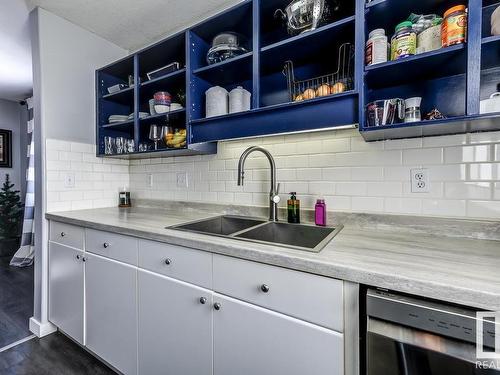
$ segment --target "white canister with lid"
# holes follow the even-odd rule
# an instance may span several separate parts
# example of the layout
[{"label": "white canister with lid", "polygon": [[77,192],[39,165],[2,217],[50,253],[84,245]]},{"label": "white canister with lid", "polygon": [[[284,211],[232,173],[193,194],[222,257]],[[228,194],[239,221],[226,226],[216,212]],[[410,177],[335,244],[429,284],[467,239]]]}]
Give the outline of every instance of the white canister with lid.
[{"label": "white canister with lid", "polygon": [[251,104],[251,93],[243,88],[242,86],[238,86],[229,93],[229,113],[235,113],[250,110]]},{"label": "white canister with lid", "polygon": [[211,117],[224,115],[228,114],[228,91],[220,86],[216,86],[209,88],[206,92],[206,118]]},{"label": "white canister with lid", "polygon": [[493,113],[500,112],[500,92],[495,92],[487,99],[481,100],[480,103],[480,114]]},{"label": "white canister with lid", "polygon": [[365,59],[366,65],[371,65],[386,62],[388,58],[388,39],[386,35],[384,29],[375,29],[369,33],[369,38],[366,43],[365,52]]}]

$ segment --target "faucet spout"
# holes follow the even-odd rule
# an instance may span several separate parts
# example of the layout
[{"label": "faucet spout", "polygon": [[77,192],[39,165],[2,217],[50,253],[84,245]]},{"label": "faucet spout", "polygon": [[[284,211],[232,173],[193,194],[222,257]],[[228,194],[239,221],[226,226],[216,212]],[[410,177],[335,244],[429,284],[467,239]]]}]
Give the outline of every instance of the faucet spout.
[{"label": "faucet spout", "polygon": [[269,221],[278,221],[278,203],[280,202],[279,191],[279,183],[277,186],[276,179],[276,167],[274,159],[268,150],[258,146],[253,146],[246,149],[242,154],[239,160],[238,167],[238,186],[242,186],[244,183],[244,168],[246,160],[250,154],[257,151],[263,153],[267,158],[269,162],[270,166],[270,171],[271,183],[269,201]]}]

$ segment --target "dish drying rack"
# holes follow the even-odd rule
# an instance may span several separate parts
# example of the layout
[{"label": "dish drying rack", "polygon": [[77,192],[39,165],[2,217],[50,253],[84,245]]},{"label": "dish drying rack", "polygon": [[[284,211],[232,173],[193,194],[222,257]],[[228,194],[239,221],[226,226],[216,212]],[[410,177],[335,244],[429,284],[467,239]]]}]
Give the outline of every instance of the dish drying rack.
[{"label": "dish drying rack", "polygon": [[[305,90],[312,89],[315,93],[315,97],[331,95],[354,89],[354,80],[353,76],[354,68],[354,46],[350,43],[344,43],[339,47],[337,72],[332,73],[305,80],[296,80],[295,78],[293,62],[290,60],[286,61],[284,66],[283,73],[286,77],[290,101],[295,101],[307,91]],[[335,92],[316,94],[319,88],[324,85],[328,85],[331,89],[336,83],[340,83],[344,85],[342,91]],[[302,100],[306,100],[311,98],[303,98]]]}]

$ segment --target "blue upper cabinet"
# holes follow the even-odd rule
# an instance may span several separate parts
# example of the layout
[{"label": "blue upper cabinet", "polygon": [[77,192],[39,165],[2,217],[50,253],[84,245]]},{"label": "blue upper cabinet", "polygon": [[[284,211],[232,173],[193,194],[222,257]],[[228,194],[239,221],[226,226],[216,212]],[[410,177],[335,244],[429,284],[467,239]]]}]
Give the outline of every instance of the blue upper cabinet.
[{"label": "blue upper cabinet", "polygon": [[[343,1],[338,10],[332,10],[327,22],[320,23],[314,31],[288,30],[283,14],[290,1],[286,0],[255,0],[246,2],[191,29],[192,66],[190,123],[194,142],[202,142],[335,127],[357,123],[358,99],[355,87],[355,0]],[[244,111],[224,113],[207,117],[206,90],[218,85],[228,91],[239,85],[252,94],[251,106]],[[205,61],[207,48],[211,47],[207,38],[228,30],[243,34],[249,42],[247,53],[207,67]]]},{"label": "blue upper cabinet", "polygon": [[[360,132],[367,141],[493,130],[500,129],[500,112],[484,112],[485,102],[497,90],[500,79],[500,37],[491,35],[491,16],[500,4],[500,0],[464,0],[463,5],[467,7],[467,40],[463,43],[433,49],[395,60],[365,66],[365,45],[372,30],[383,29],[389,41],[395,33],[395,27],[412,14],[436,14],[442,16],[447,10],[460,3],[455,0],[358,0],[326,1],[331,5],[329,14],[311,30],[301,29],[287,19],[287,8],[293,0],[247,0],[182,32],[169,37],[96,72],[97,132],[98,154],[105,154],[107,137],[133,140],[133,154],[179,155],[216,152],[215,142],[219,140],[340,127],[359,123]],[[170,127],[178,140],[179,133],[185,134],[186,142],[168,146],[162,139],[154,146],[152,125]],[[150,102],[157,92],[168,92],[176,107],[165,113],[151,114]],[[407,99],[421,97],[421,121],[405,122],[405,108],[397,106]],[[437,110],[444,118],[427,119],[426,115]],[[224,45],[228,40],[237,41],[237,49],[229,49]],[[207,109],[207,90],[210,94]]]},{"label": "blue upper cabinet", "polygon": [[[500,82],[500,51],[496,36],[491,36],[491,13],[500,5],[499,1],[470,0],[462,2],[467,8],[467,38],[466,42],[436,49],[393,61],[366,66],[364,70],[364,84],[360,99],[360,131],[367,141],[386,139],[428,136],[500,129],[499,113],[483,113],[480,109],[480,100],[486,99],[497,90],[497,86]],[[444,15],[447,10],[461,3],[455,0],[423,0],[402,2],[397,0],[375,0],[365,5],[365,39],[371,30],[380,28],[384,29],[389,39],[395,32],[395,26],[406,19],[411,13]],[[422,120],[413,122],[397,121],[397,107],[387,99],[405,99],[421,97],[421,111]],[[437,108],[444,118],[433,119],[425,116]],[[392,122],[385,119],[396,117]]]}]

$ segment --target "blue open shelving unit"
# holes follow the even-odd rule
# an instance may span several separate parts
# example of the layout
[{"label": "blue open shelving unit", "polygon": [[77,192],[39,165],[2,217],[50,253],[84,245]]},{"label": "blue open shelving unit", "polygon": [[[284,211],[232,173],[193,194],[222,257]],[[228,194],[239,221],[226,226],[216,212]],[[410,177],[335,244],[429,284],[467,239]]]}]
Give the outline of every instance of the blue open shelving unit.
[{"label": "blue open shelving unit", "polygon": [[[366,141],[428,136],[500,129],[500,114],[479,115],[479,102],[495,92],[500,81],[500,36],[490,36],[489,23],[492,12],[500,4],[500,0],[463,0],[468,7],[468,43],[445,48],[404,59],[364,67],[364,48],[369,31],[383,27],[390,38],[396,24],[407,18],[410,13],[424,14],[441,13],[458,3],[454,0],[375,0],[368,3],[364,0],[345,0],[334,21],[313,31],[290,37],[283,25],[274,18],[274,10],[286,7],[291,0],[246,0],[221,13],[101,69],[96,72],[97,128],[97,155],[104,155],[103,136],[123,136],[135,139],[137,152],[127,157],[142,157],[137,148],[140,142],[147,141],[149,124],[166,125],[167,115],[160,115],[139,119],[139,112],[149,112],[148,102],[156,91],[168,91],[174,96],[184,93],[186,108],[168,114],[169,125],[187,130],[187,146],[183,149],[167,149],[146,152],[147,156],[173,156],[216,152],[216,141],[257,136],[341,127],[358,123],[360,132]],[[282,72],[286,59],[294,62],[296,76],[305,79],[332,72],[336,69],[337,48],[346,41],[355,46],[354,67],[354,88],[346,92],[299,102],[290,102],[286,79]],[[413,96],[422,96],[422,114],[436,107],[448,117],[443,120],[375,127],[367,127],[364,107],[371,101],[392,98],[407,98]],[[240,85],[253,94],[249,111],[209,118],[205,118],[205,91],[216,84],[229,90]],[[243,55],[212,65],[207,64],[206,55],[214,36],[225,31],[235,31],[247,37],[249,51]],[[175,61],[181,64],[180,70],[152,80],[147,80],[146,73]],[[114,84],[127,82],[130,74],[137,85],[109,95],[105,89]],[[132,114],[135,119],[117,124],[107,124],[107,118],[112,114]]]}]

